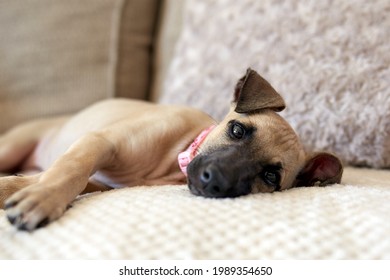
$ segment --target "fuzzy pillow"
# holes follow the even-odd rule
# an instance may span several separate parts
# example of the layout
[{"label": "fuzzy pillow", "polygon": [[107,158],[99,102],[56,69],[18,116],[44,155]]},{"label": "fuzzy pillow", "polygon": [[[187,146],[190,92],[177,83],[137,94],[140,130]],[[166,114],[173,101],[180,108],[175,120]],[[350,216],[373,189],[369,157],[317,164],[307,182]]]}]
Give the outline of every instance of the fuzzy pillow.
[{"label": "fuzzy pillow", "polygon": [[379,168],[390,168],[390,43],[390,18],[388,14],[390,2],[386,0],[331,1],[327,0],[312,1],[234,0],[213,1],[207,0],[188,0],[185,12],[183,29],[160,101],[164,103],[184,103],[204,110],[218,120],[222,119],[228,108],[236,81],[244,74],[247,67],[255,69],[276,88],[286,101],[287,109],[281,113],[297,132],[308,150],[323,150],[336,153],[348,164],[369,166]]}]

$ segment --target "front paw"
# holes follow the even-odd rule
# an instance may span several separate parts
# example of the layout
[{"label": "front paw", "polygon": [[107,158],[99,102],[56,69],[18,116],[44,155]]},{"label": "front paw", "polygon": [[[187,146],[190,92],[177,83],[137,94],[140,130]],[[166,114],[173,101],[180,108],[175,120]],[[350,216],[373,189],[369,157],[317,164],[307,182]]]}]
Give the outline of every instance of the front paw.
[{"label": "front paw", "polygon": [[5,208],[5,203],[9,197],[10,197],[15,193],[31,185],[33,185],[37,183],[39,179],[39,174],[37,175],[28,176],[18,175],[1,177],[0,180],[0,208]]},{"label": "front paw", "polygon": [[50,222],[60,217],[66,209],[66,202],[65,204],[57,199],[47,190],[42,186],[32,185],[12,195],[5,203],[5,209],[9,222],[19,229],[30,231],[46,225]]}]

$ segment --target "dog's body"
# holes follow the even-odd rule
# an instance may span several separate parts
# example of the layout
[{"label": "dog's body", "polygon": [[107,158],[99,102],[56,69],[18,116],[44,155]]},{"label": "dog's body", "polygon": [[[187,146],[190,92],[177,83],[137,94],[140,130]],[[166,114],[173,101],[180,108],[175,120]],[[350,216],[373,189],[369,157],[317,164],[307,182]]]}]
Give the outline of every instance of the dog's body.
[{"label": "dog's body", "polygon": [[[0,137],[0,171],[36,171],[36,174],[25,176],[12,176],[0,178],[0,204],[4,202],[10,222],[21,229],[32,230],[60,217],[70,203],[86,189],[104,189],[140,185],[184,184],[187,177],[180,170],[177,158],[197,136],[202,130],[216,124],[214,120],[204,113],[188,107],[159,105],[122,99],[113,99],[100,102],[82,111],[75,116],[30,122],[19,126]],[[208,197],[232,197],[257,192],[270,192],[318,182],[322,185],[339,182],[341,178],[342,168],[340,161],[334,156],[324,153],[308,156],[303,149],[297,136],[285,120],[275,112],[284,109],[284,101],[267,82],[252,70],[248,70],[247,75],[238,81],[231,111],[222,122],[215,127],[196,148],[195,157],[188,165],[188,183],[192,193]]]}]

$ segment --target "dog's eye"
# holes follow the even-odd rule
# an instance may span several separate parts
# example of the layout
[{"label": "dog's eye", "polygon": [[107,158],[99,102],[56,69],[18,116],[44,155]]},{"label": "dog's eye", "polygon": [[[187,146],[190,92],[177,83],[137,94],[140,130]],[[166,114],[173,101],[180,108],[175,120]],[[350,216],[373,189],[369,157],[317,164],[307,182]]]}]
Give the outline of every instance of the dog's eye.
[{"label": "dog's eye", "polygon": [[237,139],[241,139],[245,136],[246,132],[246,130],[244,126],[241,124],[236,122],[231,124],[229,133],[232,138]]},{"label": "dog's eye", "polygon": [[270,170],[266,170],[262,173],[262,177],[266,184],[276,187],[278,187],[280,182],[280,176],[279,172]]}]

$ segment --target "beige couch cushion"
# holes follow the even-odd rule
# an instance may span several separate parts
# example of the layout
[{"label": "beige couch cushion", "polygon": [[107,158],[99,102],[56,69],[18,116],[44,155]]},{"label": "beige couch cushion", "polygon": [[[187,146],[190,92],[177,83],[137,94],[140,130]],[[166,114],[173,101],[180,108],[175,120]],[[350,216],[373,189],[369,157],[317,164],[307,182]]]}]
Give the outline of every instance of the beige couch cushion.
[{"label": "beige couch cushion", "polygon": [[103,0],[85,1],[72,0],[64,1],[55,0],[15,1],[8,0],[0,2],[0,110],[1,114],[0,125],[0,132],[18,122],[35,117],[68,113],[80,109],[97,100],[114,96],[121,96],[139,98],[146,98],[149,88],[152,41],[159,1],[155,0],[140,1],[134,0],[123,0],[107,1]]}]

